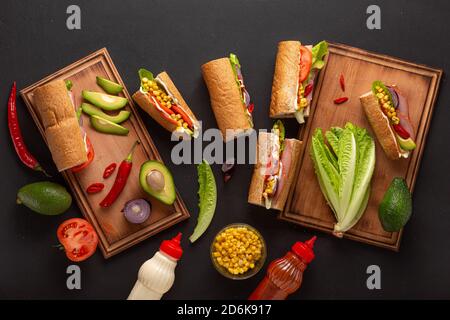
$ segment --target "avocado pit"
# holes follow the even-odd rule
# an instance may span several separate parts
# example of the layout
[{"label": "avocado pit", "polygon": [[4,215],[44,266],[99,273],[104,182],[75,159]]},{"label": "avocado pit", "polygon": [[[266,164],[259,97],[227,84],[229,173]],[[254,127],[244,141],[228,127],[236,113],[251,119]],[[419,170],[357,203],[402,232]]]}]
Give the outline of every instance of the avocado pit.
[{"label": "avocado pit", "polygon": [[147,174],[146,179],[148,186],[152,189],[156,191],[161,191],[164,189],[165,183],[164,175],[158,170],[154,169],[155,170],[152,170]]}]

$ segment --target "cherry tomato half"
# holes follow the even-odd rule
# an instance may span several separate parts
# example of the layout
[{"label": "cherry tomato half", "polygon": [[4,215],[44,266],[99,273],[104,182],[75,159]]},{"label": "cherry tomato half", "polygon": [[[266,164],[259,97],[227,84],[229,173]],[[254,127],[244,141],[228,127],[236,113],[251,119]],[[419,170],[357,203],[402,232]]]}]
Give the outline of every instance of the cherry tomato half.
[{"label": "cherry tomato half", "polygon": [[312,64],[312,52],[307,48],[303,46],[300,46],[300,55],[301,53],[300,62],[300,72],[299,81],[300,83],[307,79],[308,76],[310,72]]},{"label": "cherry tomato half", "polygon": [[93,146],[91,142],[87,136],[86,138],[87,154],[87,158],[88,160],[84,163],[79,165],[72,168],[71,169],[72,172],[75,173],[79,172],[88,166],[93,160],[95,156],[95,154]]},{"label": "cherry tomato half", "polygon": [[86,220],[78,218],[73,218],[63,222],[57,229],[57,236],[59,241],[63,245],[68,259],[75,262],[83,261],[92,256],[96,249],[98,244],[98,237],[91,224]]}]

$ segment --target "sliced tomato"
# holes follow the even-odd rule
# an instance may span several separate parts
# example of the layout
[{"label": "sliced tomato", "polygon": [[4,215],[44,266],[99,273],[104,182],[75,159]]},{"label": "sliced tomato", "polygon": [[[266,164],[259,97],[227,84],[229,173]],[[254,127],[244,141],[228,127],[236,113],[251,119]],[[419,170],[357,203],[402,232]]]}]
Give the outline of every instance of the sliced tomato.
[{"label": "sliced tomato", "polygon": [[180,114],[183,120],[187,123],[189,128],[193,129],[193,124],[190,118],[185,112],[182,108],[176,105],[172,105],[172,109],[176,112],[174,113]]},{"label": "sliced tomato", "polygon": [[76,166],[72,168],[71,169],[72,172],[75,173],[79,172],[88,166],[93,160],[95,156],[95,154],[93,146],[89,138],[87,136],[86,139],[87,154],[87,158],[88,160],[84,163],[80,165]]},{"label": "sliced tomato", "polygon": [[307,79],[308,76],[310,72],[312,64],[312,52],[307,48],[303,46],[300,46],[300,55],[301,53],[300,62],[300,69],[299,82],[302,82]]},{"label": "sliced tomato", "polygon": [[59,241],[63,245],[68,259],[75,262],[83,261],[93,255],[96,250],[98,243],[98,237],[91,224],[86,220],[78,218],[73,218],[63,222],[57,229],[57,236]]}]

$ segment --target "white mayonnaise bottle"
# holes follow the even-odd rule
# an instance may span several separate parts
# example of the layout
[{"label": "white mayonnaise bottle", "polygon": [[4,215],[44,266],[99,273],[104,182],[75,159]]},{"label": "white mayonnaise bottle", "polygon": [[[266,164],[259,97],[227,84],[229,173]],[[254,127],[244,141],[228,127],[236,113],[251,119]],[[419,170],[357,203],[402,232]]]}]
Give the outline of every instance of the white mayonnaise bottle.
[{"label": "white mayonnaise bottle", "polygon": [[159,251],[155,253],[155,255],[144,263],[139,270],[138,274],[138,278],[127,300],[160,300],[163,294],[165,294],[172,286],[175,279],[175,275],[174,271],[178,260],[181,258],[183,251],[180,245],[181,233],[178,233],[178,235],[172,239],[163,241],[160,246]]}]

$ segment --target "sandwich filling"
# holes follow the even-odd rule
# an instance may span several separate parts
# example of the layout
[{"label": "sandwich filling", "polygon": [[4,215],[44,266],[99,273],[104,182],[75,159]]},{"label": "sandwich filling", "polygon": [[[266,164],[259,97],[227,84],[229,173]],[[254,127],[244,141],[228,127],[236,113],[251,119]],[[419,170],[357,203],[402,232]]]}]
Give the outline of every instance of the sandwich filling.
[{"label": "sandwich filling", "polygon": [[253,127],[252,113],[254,108],[254,104],[251,101],[250,95],[246,89],[241,71],[241,67],[238,59],[235,54],[230,54],[229,59],[235,76],[236,82],[240,90],[242,103],[243,103],[244,110],[247,116],[250,126]]},{"label": "sandwich filling", "polygon": [[158,77],[154,78],[152,73],[149,71],[144,69],[140,69],[139,74],[141,82],[140,91],[145,94],[150,99],[151,103],[162,115],[167,121],[177,126],[176,130],[181,133],[185,133],[196,138],[199,133],[198,125],[190,115],[184,111],[178,100],[170,91],[163,81]]},{"label": "sandwich filling", "polygon": [[272,201],[278,187],[283,168],[282,162],[280,161],[282,153],[284,149],[285,131],[283,123],[279,120],[277,120],[272,128],[271,137],[274,137],[268,141],[270,153],[269,153],[266,165],[263,192],[262,196],[264,200],[265,206],[269,210],[271,207]]},{"label": "sandwich filling", "polygon": [[305,122],[304,118],[309,116],[309,108],[312,98],[315,78],[319,70],[322,69],[325,63],[324,58],[328,51],[328,45],[326,41],[322,41],[314,46],[300,46],[300,52],[298,88],[297,101],[295,108],[295,117],[300,124]]},{"label": "sandwich filling", "polygon": [[413,129],[409,119],[408,108],[407,102],[405,98],[398,90],[395,86],[386,86],[380,81],[374,81],[372,85],[372,92],[377,99],[380,107],[384,115],[388,118],[391,128],[401,152],[401,156],[406,158],[409,156],[409,152],[415,149],[416,147],[413,136]]}]

